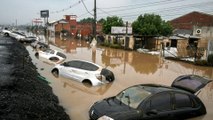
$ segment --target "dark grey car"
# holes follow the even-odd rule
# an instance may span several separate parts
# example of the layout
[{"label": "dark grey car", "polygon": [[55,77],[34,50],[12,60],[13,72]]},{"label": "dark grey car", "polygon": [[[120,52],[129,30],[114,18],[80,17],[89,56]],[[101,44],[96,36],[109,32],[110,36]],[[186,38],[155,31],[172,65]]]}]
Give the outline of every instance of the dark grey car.
[{"label": "dark grey car", "polygon": [[200,99],[194,94],[197,92],[207,84],[212,81],[208,79],[195,75],[183,75],[175,79],[171,86],[172,87],[153,84],[142,84],[133,86],[126,89],[122,91],[117,95],[97,102],[90,108],[89,113],[90,119],[94,120],[98,119],[105,120],[105,119],[110,120],[136,120],[159,119],[184,119],[202,115],[206,114],[206,109],[204,105]]}]

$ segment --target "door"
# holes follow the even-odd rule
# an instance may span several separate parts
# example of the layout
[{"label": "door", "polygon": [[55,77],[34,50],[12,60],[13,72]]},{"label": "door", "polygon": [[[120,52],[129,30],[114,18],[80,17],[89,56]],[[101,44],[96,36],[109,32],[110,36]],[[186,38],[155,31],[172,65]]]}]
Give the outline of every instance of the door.
[{"label": "door", "polygon": [[77,80],[79,80],[78,76],[78,72],[82,64],[82,62],[80,61],[68,61],[70,62],[66,62],[66,64],[64,64],[63,68],[61,70],[61,74],[62,74],[66,77],[71,78]]},{"label": "door", "polygon": [[171,94],[167,92],[167,94],[165,91],[164,93],[160,93],[155,95],[148,100],[145,105],[145,109],[144,113],[145,111],[144,118],[147,119],[163,119],[172,117],[172,113],[171,115],[172,109],[172,103]]}]

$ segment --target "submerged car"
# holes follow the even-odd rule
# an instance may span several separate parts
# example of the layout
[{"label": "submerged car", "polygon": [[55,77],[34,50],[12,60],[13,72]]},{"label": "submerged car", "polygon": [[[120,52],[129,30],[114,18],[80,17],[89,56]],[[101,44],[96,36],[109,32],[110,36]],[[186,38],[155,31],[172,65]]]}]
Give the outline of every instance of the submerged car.
[{"label": "submerged car", "polygon": [[46,44],[42,42],[38,41],[35,41],[30,44],[34,49],[44,50],[49,49],[49,46]]},{"label": "submerged car", "polygon": [[11,32],[12,31],[8,30],[8,28],[6,28],[1,31],[4,36],[9,37]]},{"label": "submerged car", "polygon": [[212,81],[208,79],[195,75],[182,75],[175,79],[171,86],[172,87],[153,84],[143,84],[132,86],[122,91],[117,95],[97,102],[93,104],[89,111],[89,115],[91,120],[143,120],[160,119],[158,120],[170,119],[168,120],[175,119],[180,120],[206,114],[206,109],[204,105],[200,99],[194,94],[196,93],[207,84]]},{"label": "submerged car", "polygon": [[10,37],[14,38],[19,41],[21,41],[25,39],[26,37],[27,36],[23,33],[16,31],[14,31],[9,34],[10,36]]},{"label": "submerged car", "polygon": [[19,40],[21,42],[32,43],[39,40],[39,38],[34,36],[27,36],[23,39]]},{"label": "submerged car", "polygon": [[114,79],[114,75],[111,71],[96,64],[88,61],[80,60],[71,60],[73,61],[64,62],[63,64],[59,64],[55,66],[52,70],[53,75],[57,76],[60,75],[65,77],[70,78],[83,83],[88,83],[93,86],[101,85],[102,84],[112,82]]},{"label": "submerged car", "polygon": [[64,61],[66,59],[66,55],[65,55],[62,53],[58,51],[50,49],[46,49],[44,50],[40,50],[35,53],[35,56],[44,58],[48,60],[52,61],[56,63],[60,63]]}]

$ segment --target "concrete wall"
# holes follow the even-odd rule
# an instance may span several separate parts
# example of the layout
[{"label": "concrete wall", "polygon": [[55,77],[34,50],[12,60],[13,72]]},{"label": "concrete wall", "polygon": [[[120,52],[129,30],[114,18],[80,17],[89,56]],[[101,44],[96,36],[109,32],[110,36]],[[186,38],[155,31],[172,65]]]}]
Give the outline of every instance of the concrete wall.
[{"label": "concrete wall", "polygon": [[[193,35],[199,36],[202,38],[200,39],[207,40],[213,40],[213,27],[208,27],[206,26],[202,27],[194,26],[193,29]],[[200,34],[197,33],[198,30],[201,30]]]}]

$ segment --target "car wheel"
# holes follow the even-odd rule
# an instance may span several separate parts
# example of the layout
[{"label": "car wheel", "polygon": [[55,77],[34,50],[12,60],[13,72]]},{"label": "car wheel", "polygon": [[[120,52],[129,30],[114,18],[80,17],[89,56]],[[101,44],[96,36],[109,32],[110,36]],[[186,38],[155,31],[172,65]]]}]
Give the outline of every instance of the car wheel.
[{"label": "car wheel", "polygon": [[59,72],[58,69],[53,69],[52,72],[53,76],[58,77],[59,76]]},{"label": "car wheel", "polygon": [[9,37],[9,33],[7,33],[3,34],[7,37]]},{"label": "car wheel", "polygon": [[39,58],[39,53],[37,51],[35,54],[36,58]]}]

